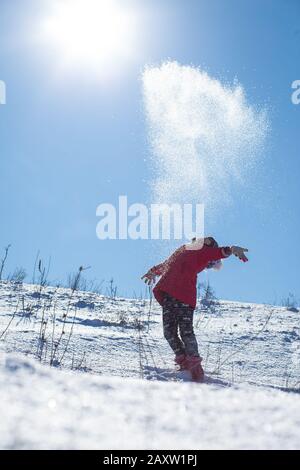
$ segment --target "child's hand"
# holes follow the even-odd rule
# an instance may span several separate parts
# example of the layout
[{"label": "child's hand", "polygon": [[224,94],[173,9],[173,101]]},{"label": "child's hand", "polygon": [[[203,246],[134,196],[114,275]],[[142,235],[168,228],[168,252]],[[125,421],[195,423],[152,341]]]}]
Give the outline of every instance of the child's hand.
[{"label": "child's hand", "polygon": [[245,252],[248,252],[248,250],[247,248],[243,248],[238,246],[231,246],[232,254],[233,254],[238,257],[238,258],[244,262],[247,262],[248,260],[248,259],[245,254]]},{"label": "child's hand", "polygon": [[156,275],[150,270],[140,278],[142,279],[140,280],[144,280],[145,283],[150,286],[152,284],[155,282]]}]

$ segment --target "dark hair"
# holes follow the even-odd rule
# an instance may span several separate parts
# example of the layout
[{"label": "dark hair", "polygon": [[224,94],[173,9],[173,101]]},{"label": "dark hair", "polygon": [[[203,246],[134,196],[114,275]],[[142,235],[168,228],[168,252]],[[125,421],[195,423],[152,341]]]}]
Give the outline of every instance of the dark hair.
[{"label": "dark hair", "polygon": [[219,246],[217,242],[213,237],[209,236],[210,237],[205,237],[206,242],[205,244],[211,247],[217,247]]},{"label": "dark hair", "polygon": [[[213,237],[209,236],[204,238],[204,244],[207,246],[213,247],[217,247],[219,246],[217,242]],[[195,237],[193,237],[191,241],[193,243],[197,241],[197,238]]]}]

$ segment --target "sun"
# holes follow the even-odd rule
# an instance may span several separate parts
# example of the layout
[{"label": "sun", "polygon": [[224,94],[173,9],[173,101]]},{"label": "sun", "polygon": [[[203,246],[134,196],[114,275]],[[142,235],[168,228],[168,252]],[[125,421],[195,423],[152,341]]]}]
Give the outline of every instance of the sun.
[{"label": "sun", "polygon": [[137,45],[136,28],[137,21],[136,14],[127,6],[123,6],[126,2],[119,0],[52,0],[51,11],[41,25],[42,35],[49,45],[54,47],[65,65],[77,65],[81,67],[92,67],[100,70],[116,63],[130,60],[135,54]]}]

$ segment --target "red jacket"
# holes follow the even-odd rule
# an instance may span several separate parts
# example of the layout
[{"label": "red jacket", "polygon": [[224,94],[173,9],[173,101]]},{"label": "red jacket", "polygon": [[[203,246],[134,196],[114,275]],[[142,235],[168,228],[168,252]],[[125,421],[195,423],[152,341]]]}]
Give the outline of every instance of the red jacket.
[{"label": "red jacket", "polygon": [[152,268],[152,272],[162,277],[153,289],[153,293],[157,301],[162,305],[164,293],[166,293],[180,301],[189,305],[193,308],[196,308],[197,286],[197,274],[206,268],[209,262],[228,257],[231,253],[230,247],[223,247],[217,248],[204,245],[201,249],[187,249],[184,245],[179,248],[164,262]]}]

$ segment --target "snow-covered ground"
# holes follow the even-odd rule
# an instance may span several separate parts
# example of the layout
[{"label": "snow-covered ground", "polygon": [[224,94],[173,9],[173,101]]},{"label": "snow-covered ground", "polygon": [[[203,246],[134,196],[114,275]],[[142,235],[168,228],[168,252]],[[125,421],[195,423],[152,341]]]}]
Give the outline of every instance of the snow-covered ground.
[{"label": "snow-covered ground", "polygon": [[198,311],[195,316],[195,327],[208,379],[206,384],[191,384],[188,376],[174,371],[172,354],[162,335],[160,307],[154,302],[150,305],[148,300],[113,299],[92,293],[76,292],[61,288],[20,285],[2,282],[0,286],[0,365],[1,399],[0,448],[105,449],[205,449],[214,448],[237,449],[300,449],[300,314],[280,307],[220,301],[213,311]]}]

